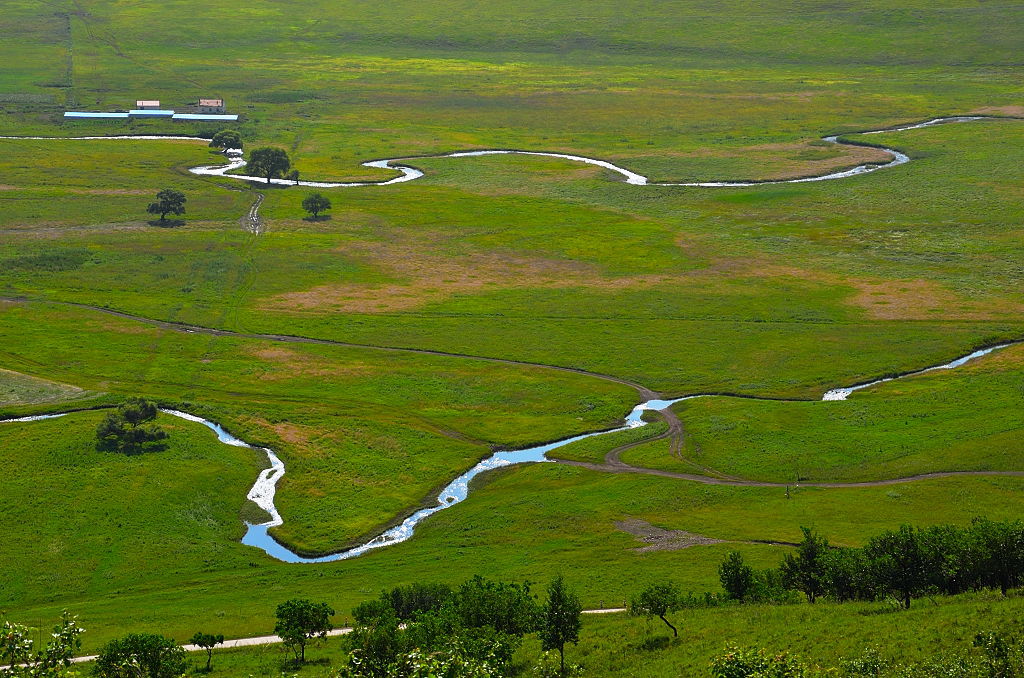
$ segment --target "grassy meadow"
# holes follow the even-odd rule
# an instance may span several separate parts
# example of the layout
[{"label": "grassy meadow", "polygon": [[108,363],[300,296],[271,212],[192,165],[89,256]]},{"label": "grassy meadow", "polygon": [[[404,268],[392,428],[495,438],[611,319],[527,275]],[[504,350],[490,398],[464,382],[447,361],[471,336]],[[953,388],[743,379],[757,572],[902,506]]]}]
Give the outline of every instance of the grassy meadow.
[{"label": "grassy meadow", "polygon": [[[610,160],[659,181],[786,179],[884,159],[877,149],[826,144],[823,135],[898,148],[913,159],[909,164],[839,181],[719,189],[628,185],[599,167],[542,157],[415,158],[426,177],[406,184],[322,190],[334,203],[328,219],[303,219],[304,189],[254,186],[186,171],[222,159],[200,142],[0,139],[0,416],[108,406],[136,394],[218,421],[246,441],[275,448],[288,467],[276,497],[285,522],[272,534],[292,548],[312,555],[335,551],[379,533],[497,447],[520,447],[617,425],[639,398],[626,379],[665,395],[736,394],[787,400],[698,398],[674,406],[686,434],[678,457],[664,439],[628,449],[622,460],[638,466],[781,482],[877,480],[933,471],[1021,470],[1024,351],[1017,345],[967,365],[857,391],[847,402],[820,402],[826,390],[938,364],[992,343],[1024,338],[1024,130],[1020,54],[1024,15],[1016,4],[874,0],[847,8],[812,0],[704,5],[691,0],[491,3],[340,0],[128,3],[111,0],[8,0],[0,17],[0,136],[211,134],[217,125],[153,120],[64,122],[65,109],[121,110],[146,97],[176,108],[201,97],[224,97],[247,147],[284,147],[305,179],[383,180],[396,174],[359,163],[485,147],[559,151]],[[103,413],[85,410],[57,420],[0,424],[0,457],[9,474],[0,508],[9,548],[0,549],[0,610],[13,619],[47,625],[66,607],[81,615],[89,650],[128,630],[156,630],[183,640],[200,628],[234,637],[270,632],[275,603],[296,595],[325,599],[342,611],[386,588],[419,579],[458,582],[474,573],[544,582],[562,570],[588,607],[622,603],[641,583],[667,576],[693,592],[717,589],[717,562],[734,547],[759,566],[774,565],[784,549],[751,540],[793,541],[804,524],[850,546],[887,527],[1019,516],[1024,478],[962,477],[886,486],[826,490],[707,486],[643,474],[610,475],[552,463],[518,467],[482,476],[469,499],[425,521],[412,540],[353,560],[316,566],[285,566],[240,543],[248,488],[265,461],[254,451],[221,445],[205,427],[160,416],[172,434],[166,451],[126,458],[95,451],[92,432]],[[687,613],[688,642],[653,650],[642,620],[590,618],[577,656],[596,675],[624,675],[640,663],[657,675],[702,671],[725,638],[793,648],[826,662],[883,634],[900,633],[911,658],[935,638],[959,639],[1015,616],[1020,605],[979,596],[894,615],[879,606],[734,608]],[[628,518],[724,540],[725,544],[652,552],[615,524]],[[96,309],[238,332],[304,336],[362,345],[330,346],[173,331]],[[587,439],[557,450],[561,458],[598,462],[613,448],[666,430],[656,421],[645,428]],[[224,675],[279,675],[274,649],[223,653]],[[1001,118],[865,136],[857,131],[972,111]],[[163,187],[187,194],[186,215],[162,227],[145,208]],[[250,234],[241,223],[259,190],[266,232]],[[835,643],[817,631],[825,624],[852,629]],[[463,357],[384,350],[393,348],[447,352]],[[543,367],[584,369],[612,380]]]}]

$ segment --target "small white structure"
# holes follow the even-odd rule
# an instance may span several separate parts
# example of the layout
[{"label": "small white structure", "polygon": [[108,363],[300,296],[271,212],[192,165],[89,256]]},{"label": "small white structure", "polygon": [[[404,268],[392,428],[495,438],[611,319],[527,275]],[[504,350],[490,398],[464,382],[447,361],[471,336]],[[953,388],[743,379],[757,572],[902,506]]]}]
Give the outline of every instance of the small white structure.
[{"label": "small white structure", "polygon": [[198,105],[194,108],[197,113],[216,114],[220,114],[225,113],[226,109],[223,99],[199,99]]},{"label": "small white structure", "polygon": [[160,100],[137,100],[136,103],[135,109],[140,110],[153,110],[160,109]]}]

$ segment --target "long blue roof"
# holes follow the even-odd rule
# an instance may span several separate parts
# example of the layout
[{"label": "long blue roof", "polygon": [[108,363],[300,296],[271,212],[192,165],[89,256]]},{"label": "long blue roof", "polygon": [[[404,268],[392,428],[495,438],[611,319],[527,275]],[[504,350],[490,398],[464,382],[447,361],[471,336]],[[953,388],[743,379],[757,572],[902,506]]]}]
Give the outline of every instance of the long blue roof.
[{"label": "long blue roof", "polygon": [[235,121],[238,119],[238,115],[232,114],[193,114],[177,113],[172,116],[173,119],[186,120],[224,121]]},{"label": "long blue roof", "polygon": [[151,116],[152,117],[169,117],[173,116],[175,112],[172,110],[148,109],[134,109],[129,111],[129,115],[133,117]]}]

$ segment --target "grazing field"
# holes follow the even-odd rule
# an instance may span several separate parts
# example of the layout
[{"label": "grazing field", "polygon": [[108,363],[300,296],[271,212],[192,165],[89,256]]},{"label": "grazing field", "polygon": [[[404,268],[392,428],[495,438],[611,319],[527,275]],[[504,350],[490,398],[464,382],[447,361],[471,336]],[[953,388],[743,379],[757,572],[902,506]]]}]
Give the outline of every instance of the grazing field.
[{"label": "grazing field", "polygon": [[[773,652],[793,651],[821,667],[837,666],[844,660],[860,657],[864,650],[880,648],[884,658],[907,664],[935,657],[937,638],[947,652],[969,649],[977,629],[1003,629],[1008,621],[999,608],[1020,609],[1020,598],[1000,602],[989,596],[964,595],[951,600],[937,599],[932,606],[903,613],[863,604],[784,607],[753,605],[683,611],[671,617],[680,628],[680,637],[673,642],[661,621],[631,618],[623,614],[585,616],[579,646],[567,648],[567,658],[583,667],[587,676],[633,676],[641,665],[646,676],[704,675],[713,659],[726,651],[725,637],[734,645],[764,647]],[[213,673],[225,676],[279,676],[283,668],[304,678],[334,675],[342,663],[338,640],[332,639],[307,652],[311,663],[298,670],[289,664],[282,648],[273,646],[215,651]],[[532,666],[540,644],[534,640],[527,643],[516,659],[525,667]],[[897,634],[902,640],[898,647],[886,648],[882,639]],[[828,631],[840,625],[845,631],[839,638]]]},{"label": "grazing field", "polygon": [[[82,616],[88,650],[128,631],[157,631],[186,641],[199,627],[234,637],[270,632],[275,604],[293,595],[325,599],[343,613],[387,587],[419,580],[456,583],[476,573],[544,583],[561,570],[587,607],[620,604],[645,582],[668,578],[696,593],[718,589],[717,563],[735,547],[757,566],[776,565],[786,548],[752,541],[797,541],[805,524],[848,546],[890,527],[1020,516],[1024,477],[960,476],[857,488],[800,488],[801,482],[874,481],[939,471],[1024,471],[1024,347],[1016,345],[960,367],[881,384],[834,403],[820,401],[826,390],[941,364],[983,346],[1024,339],[1024,105],[1019,58],[1024,15],[1019,4],[874,0],[850,8],[807,0],[705,5],[690,0],[490,3],[333,0],[127,3],[110,0],[7,1],[0,19],[0,136],[212,135],[218,124],[153,120],[68,122],[64,109],[119,110],[151,97],[177,109],[201,97],[224,97],[246,146],[284,148],[304,180],[387,180],[399,172],[360,165],[379,158],[405,158],[426,175],[406,184],[322,189],[334,206],[322,219],[304,219],[305,189],[191,174],[188,168],[224,162],[203,140],[0,139],[0,416],[110,407],[137,394],[221,423],[239,438],[275,449],[287,467],[275,497],[285,522],[270,533],[296,552],[317,556],[360,543],[433,501],[438,489],[497,449],[523,447],[617,426],[634,405],[653,396],[716,395],[677,403],[671,419],[570,444],[551,456],[592,465],[530,464],[477,477],[468,499],[424,521],[412,539],[345,562],[287,566],[240,542],[245,520],[262,519],[245,495],[266,461],[257,451],[222,445],[201,425],[159,416],[171,435],[166,450],[128,457],[95,451],[96,410],[37,422],[0,423],[0,462],[7,471],[0,506],[7,548],[0,549],[0,608],[12,619],[47,625],[66,606]],[[656,675],[703,671],[725,638],[798,650],[827,663],[889,633],[909,638],[903,652],[919,657],[933,637],[954,643],[1015,616],[1020,604],[976,595],[898,615],[876,605],[732,608],[686,612],[687,641],[652,650],[643,621],[589,618],[578,654],[594,675],[623,675],[640,663]],[[847,179],[734,188],[638,186],[598,166],[538,156],[418,157],[469,149],[547,150],[607,160],[659,182],[808,177],[890,157],[868,143],[901,150],[911,162]],[[618,523],[633,520],[723,541],[679,550],[649,550]],[[224,675],[279,675],[272,649],[223,654]],[[162,225],[145,208],[166,187],[187,194],[186,213]],[[866,135],[860,132],[941,116],[974,113],[986,119]],[[721,477],[788,484],[790,488],[710,485],[698,481]],[[694,481],[625,471],[620,464],[703,476]],[[246,219],[261,193],[259,233]],[[619,468],[596,468],[615,450]],[[823,623],[849,631],[824,638]]]}]

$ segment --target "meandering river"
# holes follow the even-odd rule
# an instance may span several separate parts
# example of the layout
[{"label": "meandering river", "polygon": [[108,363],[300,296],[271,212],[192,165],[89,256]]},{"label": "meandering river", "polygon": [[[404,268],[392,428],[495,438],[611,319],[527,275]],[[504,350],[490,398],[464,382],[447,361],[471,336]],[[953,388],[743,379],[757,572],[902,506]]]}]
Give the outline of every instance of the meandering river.
[{"label": "meandering river", "polygon": [[[375,549],[405,541],[413,535],[416,525],[429,516],[466,499],[472,479],[484,471],[516,464],[549,461],[546,455],[552,450],[586,438],[618,432],[646,425],[641,415],[648,410],[663,410],[682,400],[699,397],[730,397],[711,394],[694,394],[670,400],[652,399],[639,404],[628,414],[623,425],[610,430],[588,433],[522,450],[496,452],[454,480],[440,492],[434,505],[418,510],[400,523],[367,542],[341,552],[317,558],[304,558],[273,539],[267,531],[284,523],[274,501],[277,482],[285,473],[285,465],[272,449],[252,445],[230,434],[219,424],[182,411],[161,409],[166,414],[202,424],[211,429],[222,443],[259,450],[267,456],[269,467],[262,470],[246,497],[266,512],[269,520],[256,524],[249,524],[242,543],[261,549],[278,560],[293,563],[319,563],[348,559]],[[456,158],[511,154],[560,158],[602,167],[621,175],[628,185],[647,186],[741,187],[781,183],[796,183],[841,179],[907,163],[910,158],[896,149],[881,148],[892,157],[888,162],[867,164],[839,171],[813,176],[771,181],[716,181],[681,183],[654,183],[642,175],[604,160],[562,153],[505,149],[463,151],[423,157],[438,158]],[[402,174],[389,180],[373,182],[337,182],[293,181],[272,178],[270,183],[325,188],[388,185],[411,181],[424,176],[423,172],[408,164],[414,157],[368,161],[364,167],[397,170]],[[845,400],[854,391],[888,381],[936,370],[951,369],[1012,344],[1005,343],[976,351],[949,362],[902,375],[884,378],[827,391],[821,399],[829,401]],[[265,179],[232,173],[246,165],[242,152],[236,149],[227,150],[228,163],[219,165],[195,167],[190,170],[193,174],[225,177],[246,181],[264,183]],[[53,137],[0,137],[0,139],[81,140],[198,140],[186,136],[122,135],[118,136]],[[989,116],[951,116],[897,127],[861,132],[867,134],[915,129],[942,124],[980,120]],[[65,416],[68,412],[0,420],[6,422],[28,422]],[[837,144],[849,144],[836,136],[826,136],[823,140]]]},{"label": "meandering river", "polygon": [[[605,160],[564,153],[510,149],[488,149],[461,151],[441,154],[373,160],[362,163],[365,167],[399,171],[399,176],[381,181],[347,182],[315,181],[270,178],[269,183],[288,186],[293,185],[318,188],[333,188],[392,185],[415,180],[424,176],[424,172],[409,164],[419,158],[460,158],[512,154],[558,158],[602,167],[620,175],[627,184],[641,186],[726,187],[746,187],[770,184],[813,182],[842,179],[904,164],[911,160],[907,155],[895,149],[877,147],[891,156],[889,162],[861,164],[855,167],[813,176],[761,181],[737,180],[725,180],[694,182],[652,182],[645,176]],[[225,153],[228,159],[226,163],[193,167],[189,171],[196,175],[217,176],[257,183],[268,183],[265,178],[235,173],[247,164],[240,149],[228,149]],[[205,138],[183,136],[133,135],[52,137],[34,136],[0,136],[1,139],[48,140],[186,140],[208,142]],[[864,135],[903,131],[945,124],[1000,118],[992,116],[948,116],[900,126],[850,133],[843,136]],[[822,137],[825,142],[841,145],[860,145],[845,141],[837,135]]]},{"label": "meandering river", "polygon": [[[646,425],[643,412],[664,410],[681,401],[701,397],[735,397],[713,394],[693,394],[673,399],[650,399],[635,406],[626,417],[622,426],[608,430],[587,433],[525,449],[496,452],[453,480],[437,495],[435,504],[411,514],[398,525],[364,543],[340,552],[320,557],[308,558],[295,553],[269,535],[270,529],[284,523],[274,501],[277,482],[285,475],[285,465],[271,448],[252,445],[232,435],[219,424],[183,411],[161,408],[163,413],[201,424],[211,429],[222,443],[257,450],[266,455],[269,466],[260,473],[246,497],[267,514],[268,521],[248,524],[242,543],[262,550],[272,557],[288,563],[323,563],[353,558],[369,551],[402,542],[412,537],[416,526],[426,518],[468,498],[470,481],[482,472],[515,464],[547,462],[547,452],[587,438],[619,432]],[[829,390],[822,396],[824,401],[845,400],[852,392],[885,382],[939,370],[952,369],[993,352],[1021,342],[1009,342],[975,351],[951,361],[901,375],[865,382],[857,385]],[[63,417],[71,412],[2,419],[0,423],[29,422]],[[840,487],[844,483],[830,483],[823,486]]]}]

